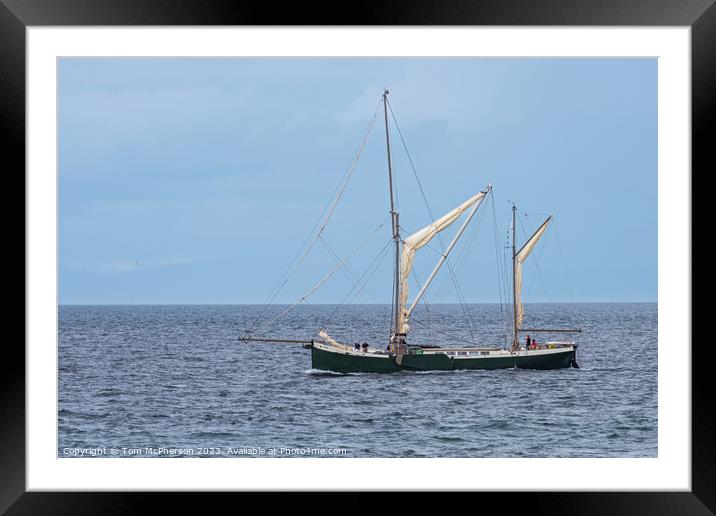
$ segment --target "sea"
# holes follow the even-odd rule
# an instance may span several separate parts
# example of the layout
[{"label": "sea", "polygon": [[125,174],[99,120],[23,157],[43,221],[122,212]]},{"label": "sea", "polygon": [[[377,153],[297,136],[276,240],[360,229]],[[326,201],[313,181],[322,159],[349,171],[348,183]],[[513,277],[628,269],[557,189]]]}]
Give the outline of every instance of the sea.
[{"label": "sea", "polygon": [[[266,325],[288,307],[241,305],[59,306],[58,354],[58,457],[199,457],[230,458],[357,457],[380,458],[438,457],[502,458],[523,457],[657,457],[657,304],[553,304],[526,304],[525,327],[581,327],[581,334],[533,335],[539,340],[573,340],[578,344],[577,361],[580,367],[547,371],[512,369],[485,371],[403,372],[391,374],[339,374],[311,369],[310,351],[298,344],[243,342],[237,338],[250,332],[258,336],[311,340],[322,327],[337,341],[386,347],[390,326],[390,305],[301,305]],[[411,319],[409,344],[506,346],[510,313],[500,304],[443,305],[422,306]]]}]

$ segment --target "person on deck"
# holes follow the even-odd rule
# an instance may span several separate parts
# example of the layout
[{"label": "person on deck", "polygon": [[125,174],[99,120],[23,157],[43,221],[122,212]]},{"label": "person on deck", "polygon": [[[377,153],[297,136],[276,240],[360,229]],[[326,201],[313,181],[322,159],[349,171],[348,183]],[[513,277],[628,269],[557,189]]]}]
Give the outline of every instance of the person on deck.
[{"label": "person on deck", "polygon": [[354,350],[356,351],[360,351],[360,345],[359,343],[355,343],[354,346]]},{"label": "person on deck", "polygon": [[532,339],[532,349],[534,350],[538,349],[538,345],[535,339]]},{"label": "person on deck", "polygon": [[526,337],[526,343],[525,350],[529,350],[530,348],[531,342],[532,342],[530,337],[528,334]]},{"label": "person on deck", "polygon": [[369,352],[368,351],[368,344],[364,342],[362,346],[364,354],[365,353]]}]

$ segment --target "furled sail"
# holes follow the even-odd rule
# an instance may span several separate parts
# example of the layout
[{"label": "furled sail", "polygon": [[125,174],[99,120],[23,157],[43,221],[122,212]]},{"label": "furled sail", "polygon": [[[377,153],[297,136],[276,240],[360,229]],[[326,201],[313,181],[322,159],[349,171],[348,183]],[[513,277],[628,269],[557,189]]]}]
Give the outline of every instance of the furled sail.
[{"label": "furled sail", "polygon": [[408,278],[411,272],[416,251],[427,244],[440,232],[447,228],[454,222],[467,210],[487,194],[484,192],[480,192],[475,195],[448,213],[427,226],[406,238],[403,242],[401,259],[400,264],[400,288],[399,327],[401,333],[407,333],[407,318],[406,307],[408,296]]},{"label": "furled sail", "polygon": [[346,351],[352,351],[351,347],[340,343],[335,340],[328,335],[324,330],[320,330],[319,335],[325,342],[325,343],[333,346],[341,350]]},{"label": "furled sail", "polygon": [[531,252],[534,247],[546,230],[549,223],[552,217],[550,215],[543,223],[515,256],[515,286],[514,291],[516,311],[516,330],[521,328],[524,312],[521,300],[522,276],[522,265]]}]

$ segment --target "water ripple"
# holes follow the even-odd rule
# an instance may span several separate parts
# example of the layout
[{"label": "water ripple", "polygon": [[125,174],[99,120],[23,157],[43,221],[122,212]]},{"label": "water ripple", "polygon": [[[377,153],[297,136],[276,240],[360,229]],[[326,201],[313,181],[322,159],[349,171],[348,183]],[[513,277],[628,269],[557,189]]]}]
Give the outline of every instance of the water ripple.
[{"label": "water ripple", "polygon": [[[229,447],[335,447],[348,449],[347,457],[657,457],[657,304],[570,304],[564,305],[529,305],[530,322],[536,325],[552,323],[557,309],[560,324],[583,326],[578,354],[581,369],[405,372],[391,375],[336,373],[311,369],[310,354],[299,346],[237,343],[236,337],[251,325],[262,306],[61,306],[59,312],[59,447],[135,446],[221,448],[223,457]],[[343,306],[339,325],[328,332],[348,342],[366,342],[381,346],[391,316],[386,305]],[[293,338],[309,338],[335,306],[299,306],[285,320],[282,331]],[[492,336],[502,334],[503,315],[497,305],[468,305],[480,327],[475,330],[478,341],[497,345]],[[431,318],[450,331],[469,334],[459,306],[437,304],[431,308]],[[413,328],[411,342],[446,344],[440,335],[423,328]],[[271,307],[264,316],[278,313],[283,307]]]}]

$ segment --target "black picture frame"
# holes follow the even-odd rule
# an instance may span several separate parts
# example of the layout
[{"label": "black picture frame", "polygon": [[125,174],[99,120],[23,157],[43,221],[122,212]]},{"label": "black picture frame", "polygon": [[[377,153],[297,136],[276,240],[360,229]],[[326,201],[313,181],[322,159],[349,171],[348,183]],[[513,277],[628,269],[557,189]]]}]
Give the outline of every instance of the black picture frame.
[{"label": "black picture frame", "polygon": [[[10,191],[8,178],[24,178],[25,162],[25,28],[33,26],[190,25],[465,25],[684,26],[691,27],[692,119],[692,179],[713,169],[710,135],[716,122],[716,7],[713,0],[670,1],[666,0],[457,0],[442,2],[435,0],[415,0],[411,2],[368,2],[349,8],[338,3],[327,5],[286,2],[279,8],[270,3],[193,0],[0,0],[0,129],[4,149],[6,193]],[[533,514],[712,514],[716,509],[716,406],[710,398],[714,388],[710,385],[713,343],[692,337],[692,488],[691,492],[476,493],[481,503],[508,503],[510,511],[523,510]],[[3,347],[3,371],[0,377],[0,511],[9,514],[109,514],[146,512],[146,493],[93,493],[25,492],[25,350],[18,339],[7,339]],[[189,509],[184,493],[169,493]],[[16,211],[6,214],[6,220],[16,220]],[[205,495],[195,502],[204,509]],[[20,188],[25,191],[24,179]]]}]

